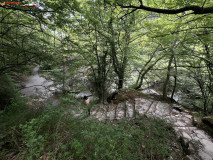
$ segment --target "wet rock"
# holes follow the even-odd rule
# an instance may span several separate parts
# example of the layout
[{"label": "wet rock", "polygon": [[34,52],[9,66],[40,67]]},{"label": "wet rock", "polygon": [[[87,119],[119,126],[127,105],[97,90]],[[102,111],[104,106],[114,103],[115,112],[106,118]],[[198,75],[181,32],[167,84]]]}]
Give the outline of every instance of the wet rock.
[{"label": "wet rock", "polygon": [[151,94],[160,95],[160,93],[155,90],[151,89],[146,89],[142,91],[142,93],[147,94]]},{"label": "wet rock", "polygon": [[181,136],[180,135],[179,139],[178,139],[182,147],[183,151],[186,155],[190,155],[189,144],[189,143],[186,139]]},{"label": "wet rock", "polygon": [[132,100],[136,98],[143,97],[143,98],[147,98],[149,97],[144,94],[140,92],[133,90],[120,90],[122,91],[112,93],[112,95],[110,95],[107,99],[109,100],[107,100],[108,102],[113,101],[114,105],[115,104],[121,103],[128,100]]},{"label": "wet rock", "polygon": [[77,99],[83,99],[85,95],[87,97],[93,96],[91,95],[93,94],[89,91],[83,91],[81,92],[74,97]]},{"label": "wet rock", "polygon": [[199,124],[197,119],[194,117],[193,116],[192,123],[195,127],[196,126]]},{"label": "wet rock", "polygon": [[184,157],[183,160],[193,160],[193,158],[192,158],[188,155]]},{"label": "wet rock", "polygon": [[180,112],[182,112],[182,109],[179,107],[173,107],[174,109]]},{"label": "wet rock", "polygon": [[213,117],[211,116],[207,116],[209,117],[204,117],[202,118],[202,122],[207,125],[213,129]]}]

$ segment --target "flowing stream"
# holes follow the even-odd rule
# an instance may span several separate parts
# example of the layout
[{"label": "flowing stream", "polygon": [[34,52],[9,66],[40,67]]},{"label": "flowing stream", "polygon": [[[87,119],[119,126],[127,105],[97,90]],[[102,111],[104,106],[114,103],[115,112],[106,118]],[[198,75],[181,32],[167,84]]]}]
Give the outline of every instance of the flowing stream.
[{"label": "flowing stream", "polygon": [[32,74],[24,84],[25,87],[21,91],[23,95],[27,96],[36,97],[40,99],[41,101],[45,101],[49,103],[49,102],[53,104],[55,106],[59,104],[60,102],[56,99],[51,96],[53,96],[53,92],[57,89],[51,85],[53,85],[53,81],[49,80],[47,80],[39,75],[39,66],[37,66],[33,69]]}]

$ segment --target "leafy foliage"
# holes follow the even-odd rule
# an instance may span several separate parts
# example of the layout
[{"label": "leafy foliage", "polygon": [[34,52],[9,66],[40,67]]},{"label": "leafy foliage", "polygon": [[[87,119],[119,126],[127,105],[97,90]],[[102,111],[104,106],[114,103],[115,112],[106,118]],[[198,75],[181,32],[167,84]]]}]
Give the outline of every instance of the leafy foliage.
[{"label": "leafy foliage", "polygon": [[0,78],[0,85],[1,83],[0,92],[0,110],[2,110],[6,108],[6,106],[8,106],[15,97],[16,95],[15,89],[16,90],[15,86],[12,81],[10,77],[6,75],[1,75]]},{"label": "leafy foliage", "polygon": [[170,156],[176,154],[170,152],[170,148],[168,145],[170,142],[169,137],[174,136],[173,131],[168,128],[170,128],[164,121],[157,119],[148,119],[143,117],[139,120],[128,121],[124,120],[114,125],[107,122],[98,122],[92,119],[87,119],[80,121],[69,115],[64,115],[62,110],[53,110],[47,112],[25,124],[20,126],[23,136],[23,141],[25,145],[19,156],[27,157],[30,159],[42,157],[46,156],[52,159],[109,159],[144,159],[152,157],[157,159]]}]

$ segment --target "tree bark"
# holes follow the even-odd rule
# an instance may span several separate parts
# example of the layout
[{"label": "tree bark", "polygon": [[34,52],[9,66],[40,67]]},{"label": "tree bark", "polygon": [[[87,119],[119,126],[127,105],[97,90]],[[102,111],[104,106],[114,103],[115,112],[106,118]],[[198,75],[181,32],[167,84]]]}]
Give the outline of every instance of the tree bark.
[{"label": "tree bark", "polygon": [[173,100],[174,94],[176,89],[177,83],[177,67],[176,58],[174,57],[175,70],[174,81],[174,85],[171,97],[171,100]]},{"label": "tree bark", "polygon": [[169,61],[168,66],[168,70],[166,79],[163,85],[163,98],[166,99],[167,95],[167,87],[170,77],[171,66],[174,56],[173,52],[172,54]]},{"label": "tree bark", "polygon": [[109,27],[111,31],[110,45],[111,51],[111,56],[113,64],[114,71],[116,74],[118,78],[118,83],[117,81],[118,89],[119,90],[123,88],[123,87],[125,71],[127,63],[127,59],[128,60],[126,55],[128,48],[130,37],[129,33],[126,29],[125,31],[126,37],[127,35],[126,41],[126,45],[124,51],[122,51],[123,53],[122,58],[123,56],[122,61],[121,59],[119,63],[119,61],[118,54],[116,48],[115,38],[113,25],[112,24],[113,20],[112,17],[109,23]]}]

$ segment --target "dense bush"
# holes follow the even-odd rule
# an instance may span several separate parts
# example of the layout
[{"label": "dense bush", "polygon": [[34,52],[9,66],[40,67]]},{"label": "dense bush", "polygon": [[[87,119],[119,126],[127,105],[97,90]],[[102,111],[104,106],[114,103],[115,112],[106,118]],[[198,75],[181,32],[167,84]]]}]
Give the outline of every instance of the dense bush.
[{"label": "dense bush", "polygon": [[15,98],[16,94],[15,90],[15,86],[12,81],[10,77],[6,75],[0,75],[0,85],[1,83],[0,88],[0,110],[2,110],[11,103],[11,100]]},{"label": "dense bush", "polygon": [[142,159],[162,159],[176,154],[171,151],[170,141],[171,137],[175,138],[170,126],[163,121],[158,119],[152,119],[144,117],[141,117],[141,119],[128,121],[127,120],[123,120],[116,124],[112,124],[108,122],[99,122],[93,119],[88,119],[80,120],[73,117],[69,114],[64,114],[64,109],[56,109],[44,113],[40,116],[23,125],[20,125],[22,136],[22,142],[24,145],[19,155],[23,159],[37,159],[47,157],[51,159],[123,159],[127,160]]},{"label": "dense bush", "polygon": [[108,159],[132,160],[139,159],[167,159],[171,156],[175,159],[179,159],[182,155],[181,147],[175,140],[175,135],[171,125],[162,120],[154,118],[148,118],[144,116],[134,120],[124,119],[113,123],[108,121],[100,122],[90,117],[86,117],[80,119],[72,116],[70,113],[70,105],[74,109],[76,105],[80,105],[79,101],[74,100],[74,95],[70,94],[70,95],[62,99],[62,105],[55,107],[47,107],[48,109],[40,113],[30,110],[22,98],[17,98],[16,101],[12,101],[7,111],[0,113],[0,118],[1,122],[0,127],[1,132],[0,137],[0,159],[4,160],[8,159],[8,154],[14,153],[16,158],[29,160],[40,159],[49,159],[54,160],[58,159],[62,160],[73,159],[92,159]]},{"label": "dense bush", "polygon": [[16,153],[21,149],[22,141],[21,139],[22,135],[20,132],[21,131],[19,127],[20,124],[24,124],[28,121],[37,116],[38,116],[38,113],[36,113],[30,110],[29,107],[23,99],[17,95],[15,99],[11,100],[11,104],[7,106],[5,110],[0,112],[0,159],[7,159],[6,156],[7,154]]}]

